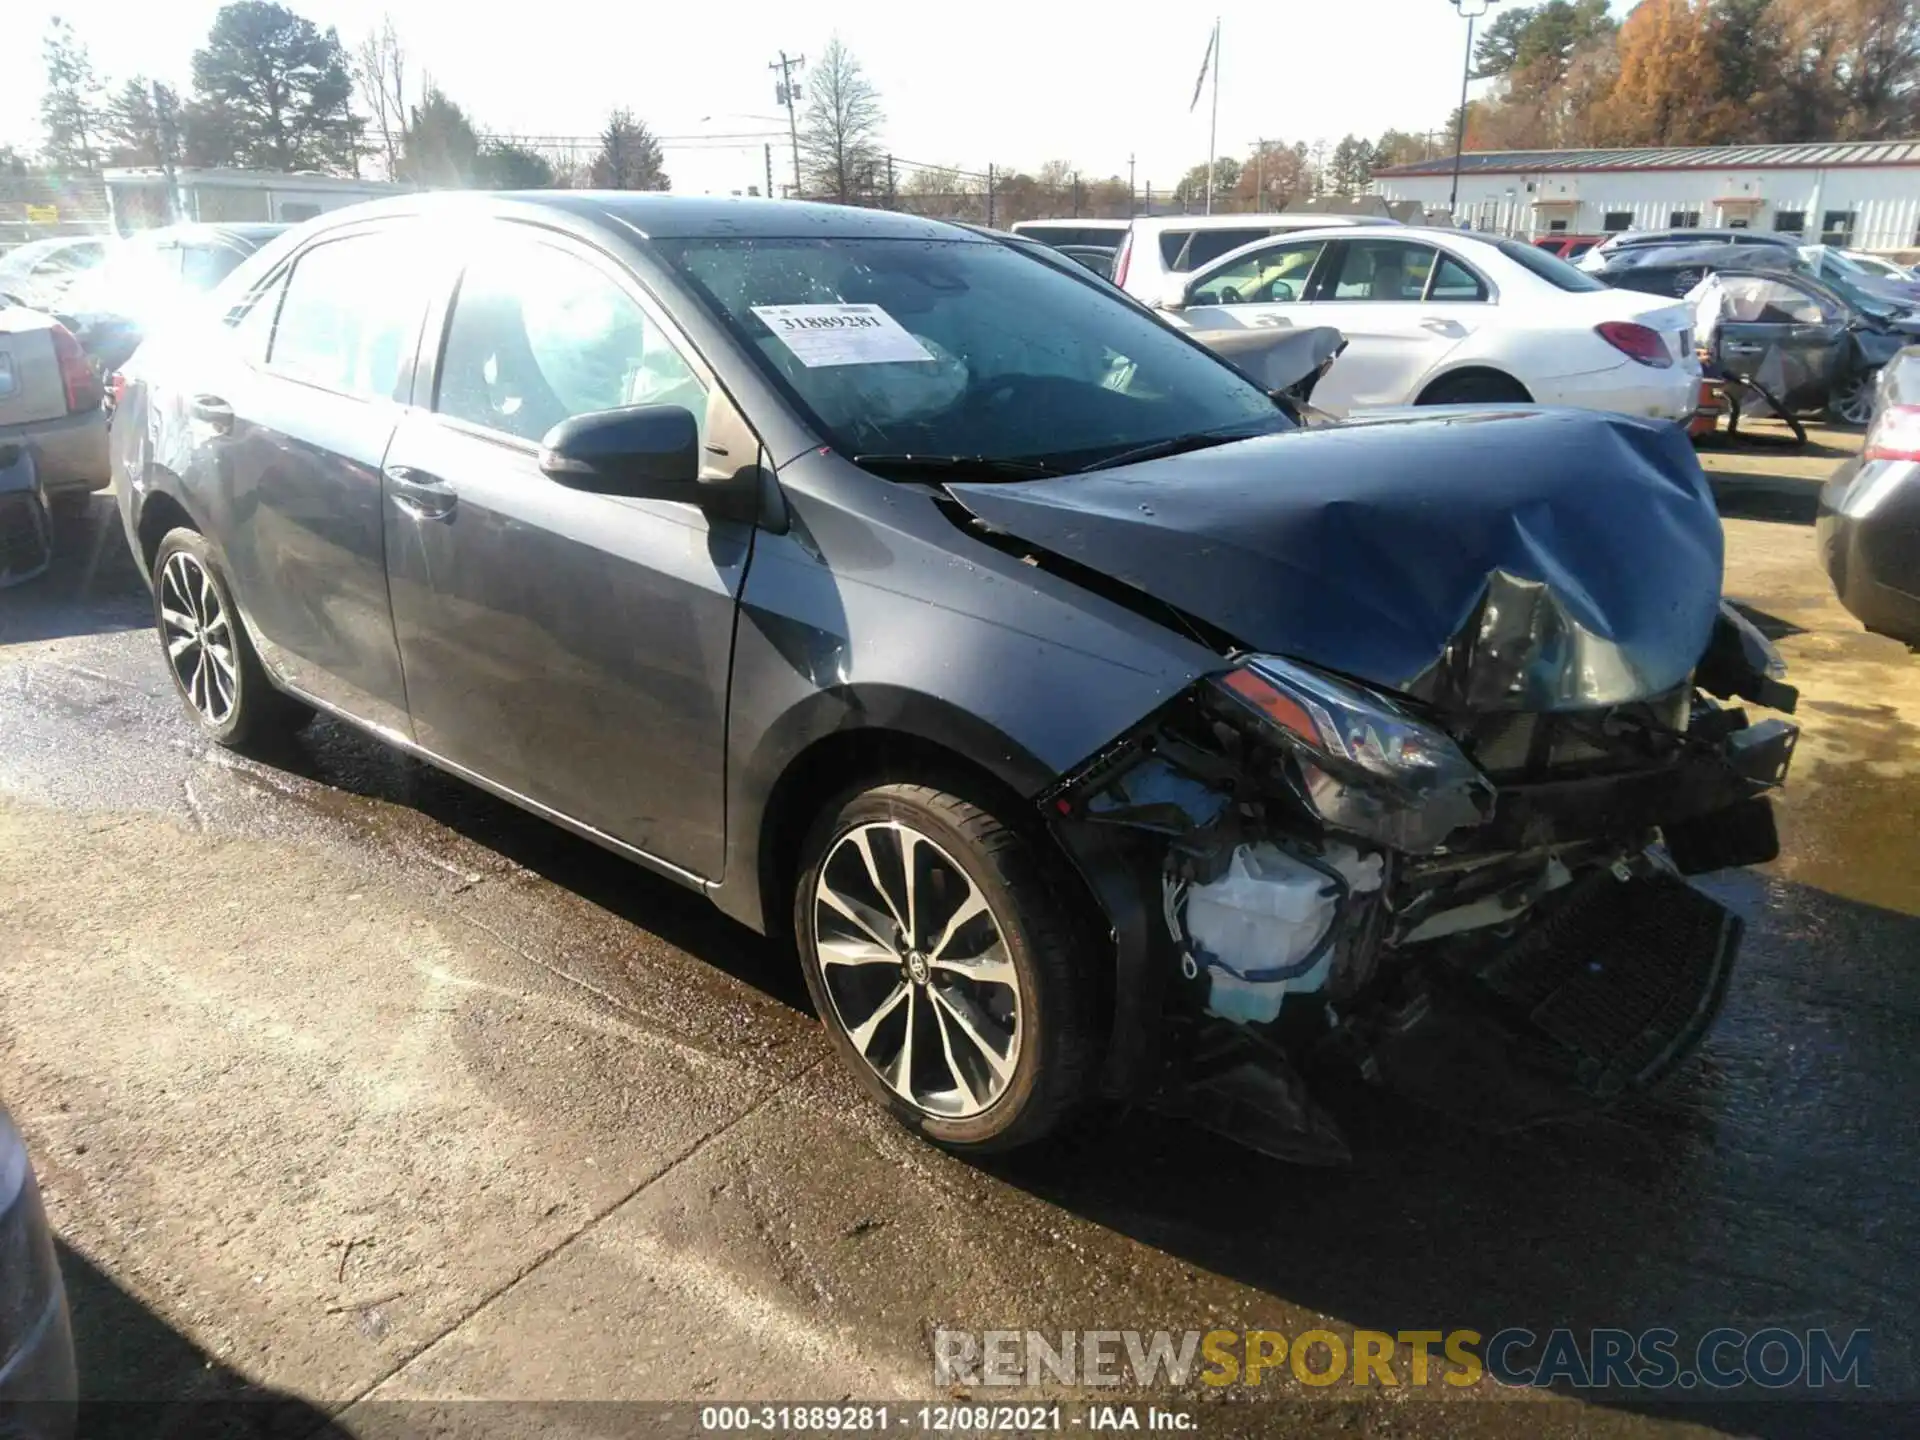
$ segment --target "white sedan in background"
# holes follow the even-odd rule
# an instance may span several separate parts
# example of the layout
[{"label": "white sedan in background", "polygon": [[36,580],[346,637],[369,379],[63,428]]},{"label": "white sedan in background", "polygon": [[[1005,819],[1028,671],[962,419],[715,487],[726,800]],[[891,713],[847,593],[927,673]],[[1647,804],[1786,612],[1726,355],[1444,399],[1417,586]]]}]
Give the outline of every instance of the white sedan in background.
[{"label": "white sedan in background", "polygon": [[1313,404],[1338,414],[1382,406],[1530,401],[1672,420],[1689,418],[1697,404],[1700,369],[1693,345],[1691,308],[1642,293],[1612,288],[1528,243],[1443,229],[1400,227],[1389,232],[1346,229],[1299,232],[1249,244],[1170,284],[1158,307],[1196,339],[1253,328],[1333,326],[1349,343],[1313,391]]}]

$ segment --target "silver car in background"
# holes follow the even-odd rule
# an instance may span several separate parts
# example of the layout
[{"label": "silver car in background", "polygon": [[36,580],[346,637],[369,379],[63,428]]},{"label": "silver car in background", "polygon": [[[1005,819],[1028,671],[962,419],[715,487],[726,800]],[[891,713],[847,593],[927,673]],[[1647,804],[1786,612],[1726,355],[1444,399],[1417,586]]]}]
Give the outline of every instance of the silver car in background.
[{"label": "silver car in background", "polygon": [[0,447],[20,446],[32,456],[40,485],[49,496],[103,490],[108,482],[107,419],[102,407],[102,384],[75,334],[55,316],[26,307],[0,305]]}]

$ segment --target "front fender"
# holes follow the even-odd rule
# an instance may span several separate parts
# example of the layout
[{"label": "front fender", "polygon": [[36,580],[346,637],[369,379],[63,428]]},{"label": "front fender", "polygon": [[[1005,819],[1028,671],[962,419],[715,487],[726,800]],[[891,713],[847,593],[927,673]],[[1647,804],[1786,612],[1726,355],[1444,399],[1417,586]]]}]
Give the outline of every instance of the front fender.
[{"label": "front fender", "polygon": [[790,488],[795,524],[791,534],[759,534],[738,611],[729,701],[726,866],[713,898],[728,912],[758,929],[785,910],[785,897],[762,899],[761,849],[770,802],[784,779],[821,742],[853,731],[904,737],[955,756],[1028,800],[1220,662],[1212,652],[1146,617],[966,536],[922,492],[891,490],[903,524],[879,523]]}]

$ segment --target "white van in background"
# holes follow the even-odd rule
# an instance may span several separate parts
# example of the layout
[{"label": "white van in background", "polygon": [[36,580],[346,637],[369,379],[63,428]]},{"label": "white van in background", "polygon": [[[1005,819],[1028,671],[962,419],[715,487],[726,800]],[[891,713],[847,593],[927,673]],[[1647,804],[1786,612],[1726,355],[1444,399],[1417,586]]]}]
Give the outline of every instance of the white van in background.
[{"label": "white van in background", "polygon": [[[1286,231],[1353,226],[1397,226],[1399,222],[1383,217],[1344,216],[1313,213],[1247,213],[1241,214],[1143,216],[1120,224],[1125,232],[1114,266],[1113,282],[1150,306],[1166,294],[1168,278],[1189,273],[1242,246]],[[1024,234],[1024,226],[1013,227]]]}]

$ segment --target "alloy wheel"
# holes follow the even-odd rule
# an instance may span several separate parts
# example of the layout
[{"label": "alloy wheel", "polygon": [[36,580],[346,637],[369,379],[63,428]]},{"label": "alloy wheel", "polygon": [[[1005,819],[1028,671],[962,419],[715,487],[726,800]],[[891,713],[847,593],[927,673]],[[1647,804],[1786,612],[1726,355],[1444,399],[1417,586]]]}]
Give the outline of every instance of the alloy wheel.
[{"label": "alloy wheel", "polygon": [[984,1112],[1004,1094],[1020,1059],[1023,1008],[1020,981],[1001,926],[984,894],[954,858],[926,835],[896,820],[858,825],[838,838],[819,868],[814,900],[814,938],[822,979],[838,1024],[865,1061],[894,1094],[928,1115],[964,1119]]},{"label": "alloy wheel", "polygon": [[1858,377],[1836,396],[1833,403],[1834,414],[1843,422],[1852,426],[1864,426],[1870,423],[1872,415],[1876,374],[1866,374]]},{"label": "alloy wheel", "polygon": [[232,715],[238,687],[232,622],[207,567],[188,551],[174,551],[162,568],[160,618],[169,663],[184,694],[206,723],[214,727],[224,726]]}]

